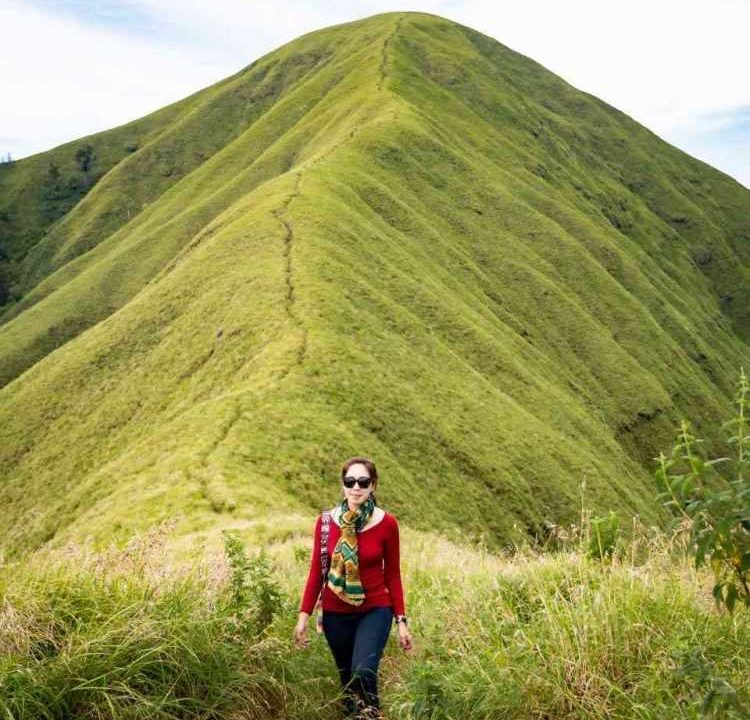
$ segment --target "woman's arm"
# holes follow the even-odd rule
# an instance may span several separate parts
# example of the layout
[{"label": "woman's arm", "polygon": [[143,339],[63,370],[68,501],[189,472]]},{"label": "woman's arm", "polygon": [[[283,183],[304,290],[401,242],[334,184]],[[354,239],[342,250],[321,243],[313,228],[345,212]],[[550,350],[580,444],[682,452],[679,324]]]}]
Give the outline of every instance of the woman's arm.
[{"label": "woman's arm", "polygon": [[400,548],[399,527],[396,518],[392,516],[392,520],[385,538],[384,565],[384,576],[386,587],[388,588],[395,615],[405,615],[404,597],[400,571]]},{"label": "woman's arm", "polygon": [[320,542],[322,518],[319,514],[313,532],[313,546],[309,570],[307,579],[299,609],[300,613],[304,613],[308,616],[312,614],[314,608],[322,585],[322,576],[320,562]]}]

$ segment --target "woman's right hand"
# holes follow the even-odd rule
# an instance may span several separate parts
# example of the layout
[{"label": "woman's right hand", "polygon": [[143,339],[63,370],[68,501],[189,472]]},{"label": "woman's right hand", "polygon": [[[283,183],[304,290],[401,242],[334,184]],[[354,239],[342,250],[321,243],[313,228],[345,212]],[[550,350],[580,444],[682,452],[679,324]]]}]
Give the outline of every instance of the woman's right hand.
[{"label": "woman's right hand", "polygon": [[308,616],[305,614],[304,618],[300,613],[300,617],[294,629],[293,638],[296,646],[301,649],[305,647],[309,644],[310,640],[307,634]]}]

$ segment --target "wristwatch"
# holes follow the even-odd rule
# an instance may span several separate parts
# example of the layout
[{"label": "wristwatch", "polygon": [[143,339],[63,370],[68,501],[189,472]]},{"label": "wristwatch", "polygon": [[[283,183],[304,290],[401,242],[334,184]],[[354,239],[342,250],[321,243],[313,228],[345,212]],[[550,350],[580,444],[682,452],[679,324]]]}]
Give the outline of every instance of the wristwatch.
[{"label": "wristwatch", "polygon": [[406,615],[399,615],[401,616],[396,616],[395,620],[396,624],[402,623],[407,626],[408,626],[407,617]]}]

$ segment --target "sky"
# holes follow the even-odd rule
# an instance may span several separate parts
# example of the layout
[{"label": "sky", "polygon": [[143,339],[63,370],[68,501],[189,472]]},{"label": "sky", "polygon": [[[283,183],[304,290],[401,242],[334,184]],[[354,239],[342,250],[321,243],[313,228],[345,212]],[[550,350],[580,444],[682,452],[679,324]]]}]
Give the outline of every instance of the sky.
[{"label": "sky", "polygon": [[0,0],[0,157],[18,159],[143,116],[237,72],[261,56],[306,32],[388,11],[414,10],[435,14],[470,27],[539,62],[577,88],[601,98],[685,152],[721,170],[750,188],[750,47],[750,0],[493,0],[441,0],[393,3],[379,0],[110,0]]}]

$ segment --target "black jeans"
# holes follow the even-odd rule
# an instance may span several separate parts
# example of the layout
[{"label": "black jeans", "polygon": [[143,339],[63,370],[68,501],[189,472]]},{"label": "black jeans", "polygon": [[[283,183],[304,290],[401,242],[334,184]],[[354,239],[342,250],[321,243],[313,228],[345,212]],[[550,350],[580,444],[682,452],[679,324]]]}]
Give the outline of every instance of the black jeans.
[{"label": "black jeans", "polygon": [[360,711],[359,717],[377,716],[380,707],[377,689],[377,675],[379,663],[392,626],[393,614],[392,606],[376,607],[364,612],[340,613],[323,611],[323,630],[335,661],[340,677],[344,694],[343,699],[344,711],[348,716]]}]

